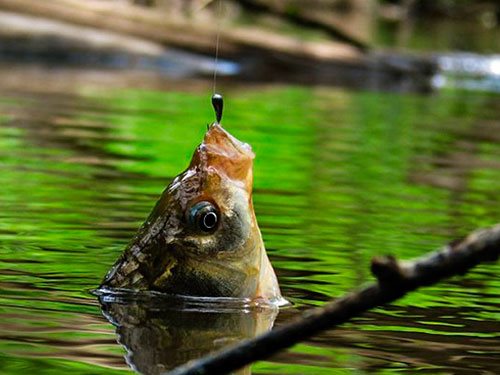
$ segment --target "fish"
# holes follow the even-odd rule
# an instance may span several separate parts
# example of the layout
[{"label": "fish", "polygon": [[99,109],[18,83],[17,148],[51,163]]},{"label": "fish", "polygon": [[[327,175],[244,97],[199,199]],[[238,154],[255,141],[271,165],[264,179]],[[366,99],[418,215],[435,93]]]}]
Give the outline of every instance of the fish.
[{"label": "fish", "polygon": [[252,195],[253,183],[253,161],[255,156],[250,145],[235,138],[216,121],[209,125],[202,142],[195,150],[188,168],[172,180],[164,191],[147,219],[131,242],[104,278],[100,288],[112,290],[154,291],[177,295],[211,297],[231,297],[265,301],[277,301],[282,299],[277,277],[268,257],[254,211]]}]

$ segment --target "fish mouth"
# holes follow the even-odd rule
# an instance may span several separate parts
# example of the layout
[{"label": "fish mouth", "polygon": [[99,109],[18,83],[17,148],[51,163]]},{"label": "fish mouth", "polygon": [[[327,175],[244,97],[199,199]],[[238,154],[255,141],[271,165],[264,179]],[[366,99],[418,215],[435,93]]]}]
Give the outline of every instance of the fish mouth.
[{"label": "fish mouth", "polygon": [[225,176],[233,181],[243,183],[247,191],[251,191],[253,180],[252,170],[253,166],[253,160],[255,156],[249,144],[240,141],[230,134],[217,123],[213,123],[209,128],[206,133],[203,141],[196,150],[191,163],[190,168],[198,168],[203,171],[215,171],[217,174]]},{"label": "fish mouth", "polygon": [[228,132],[218,123],[213,123],[209,128],[205,136],[203,143],[206,146],[212,149],[228,156],[235,157],[248,157],[252,159],[255,157],[249,144],[240,141]]}]

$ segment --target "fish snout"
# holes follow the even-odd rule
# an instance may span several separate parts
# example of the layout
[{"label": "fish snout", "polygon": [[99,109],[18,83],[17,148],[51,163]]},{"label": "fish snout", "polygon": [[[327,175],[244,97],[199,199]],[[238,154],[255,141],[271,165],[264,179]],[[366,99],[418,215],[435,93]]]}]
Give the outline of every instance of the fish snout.
[{"label": "fish snout", "polygon": [[253,174],[252,174],[254,154],[249,144],[240,141],[230,134],[218,124],[214,123],[210,127],[205,135],[204,140],[197,150],[197,154],[193,158],[192,165],[195,164],[203,170],[211,170],[236,182],[243,184],[248,192],[251,192],[253,180]]}]

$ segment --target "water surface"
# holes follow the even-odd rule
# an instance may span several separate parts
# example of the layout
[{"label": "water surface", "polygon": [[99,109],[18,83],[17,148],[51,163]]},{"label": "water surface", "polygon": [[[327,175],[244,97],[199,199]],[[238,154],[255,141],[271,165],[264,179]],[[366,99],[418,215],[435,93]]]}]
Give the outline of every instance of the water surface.
[{"label": "water surface", "polygon": [[[209,101],[210,84],[195,82],[165,82],[157,89],[109,89],[110,85],[82,85],[83,78],[61,82],[50,77],[53,84],[44,86],[44,77],[54,72],[31,73],[38,85],[3,83],[0,99],[0,374],[36,373],[124,373],[134,368],[155,373],[164,369],[169,356],[180,353],[173,347],[166,348],[173,320],[160,308],[143,311],[141,306],[125,305],[113,312],[137,319],[128,322],[132,338],[121,332],[121,344],[117,343],[115,328],[103,315],[98,302],[88,291],[95,288],[149,212],[162,190],[177,173],[184,169],[213,116]],[[372,279],[368,266],[372,256],[389,253],[405,259],[426,253],[474,229],[499,222],[500,154],[500,95],[452,89],[428,95],[359,92],[330,88],[243,85],[225,87],[226,107],[224,126],[238,138],[250,143],[256,152],[254,205],[261,230],[285,297],[295,304],[279,313],[274,325],[283,324],[304,309],[321,305]],[[492,264],[479,267],[465,277],[455,278],[410,295],[388,307],[377,309],[336,330],[328,331],[251,368],[255,374],[498,374],[500,347],[500,265]],[[262,323],[250,310],[231,315],[184,315],[188,321],[197,321],[196,330],[175,337],[188,342],[217,333],[220,348],[268,327],[274,316]],[[167,339],[140,341],[149,337]],[[146,367],[137,366],[138,357]]]}]

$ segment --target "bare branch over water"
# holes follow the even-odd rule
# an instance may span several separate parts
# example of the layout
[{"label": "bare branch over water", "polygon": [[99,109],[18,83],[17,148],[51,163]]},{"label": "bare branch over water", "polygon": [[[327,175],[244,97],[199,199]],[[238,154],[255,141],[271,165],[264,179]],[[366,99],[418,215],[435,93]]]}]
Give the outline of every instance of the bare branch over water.
[{"label": "bare branch over water", "polygon": [[231,372],[256,361],[268,358],[276,353],[327,329],[330,329],[348,321],[375,307],[390,303],[423,286],[432,285],[447,277],[464,274],[482,262],[496,261],[500,255],[500,223],[491,228],[475,231],[462,240],[451,243],[438,250],[413,261],[399,261],[391,256],[376,257],[372,261],[371,269],[377,281],[352,292],[320,308],[308,310],[297,320],[253,339],[244,341],[237,345],[210,356],[191,362],[170,372],[169,375],[221,374]]}]

